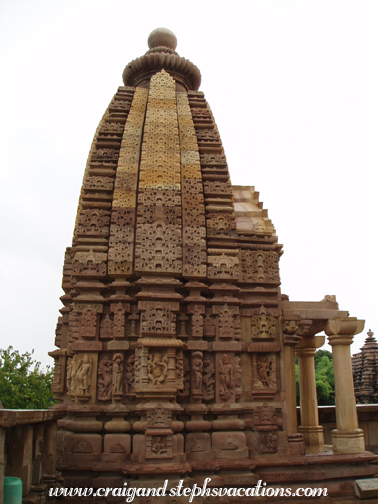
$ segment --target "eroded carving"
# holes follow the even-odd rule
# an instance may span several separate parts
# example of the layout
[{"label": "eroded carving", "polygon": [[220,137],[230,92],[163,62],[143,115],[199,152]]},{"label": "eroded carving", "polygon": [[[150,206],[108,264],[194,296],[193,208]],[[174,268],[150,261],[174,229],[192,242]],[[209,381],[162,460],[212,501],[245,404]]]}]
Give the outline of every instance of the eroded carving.
[{"label": "eroded carving", "polygon": [[232,396],[234,391],[235,382],[234,381],[234,370],[233,365],[230,363],[228,354],[224,354],[222,358],[223,359],[219,359],[219,379],[220,383],[219,392],[220,397],[225,401],[229,400]]},{"label": "eroded carving", "polygon": [[113,363],[111,357],[107,355],[101,357],[99,362],[98,369],[98,400],[103,401],[110,400],[112,395],[113,369]]}]

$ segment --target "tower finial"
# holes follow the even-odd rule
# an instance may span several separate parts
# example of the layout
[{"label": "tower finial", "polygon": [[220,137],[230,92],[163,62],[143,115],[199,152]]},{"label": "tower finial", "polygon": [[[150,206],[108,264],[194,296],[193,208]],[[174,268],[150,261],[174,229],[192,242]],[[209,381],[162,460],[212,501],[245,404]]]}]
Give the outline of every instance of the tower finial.
[{"label": "tower finial", "polygon": [[175,51],[177,44],[177,39],[175,35],[171,30],[164,28],[157,28],[151,32],[148,38],[148,45],[150,49],[157,47],[167,47]]}]

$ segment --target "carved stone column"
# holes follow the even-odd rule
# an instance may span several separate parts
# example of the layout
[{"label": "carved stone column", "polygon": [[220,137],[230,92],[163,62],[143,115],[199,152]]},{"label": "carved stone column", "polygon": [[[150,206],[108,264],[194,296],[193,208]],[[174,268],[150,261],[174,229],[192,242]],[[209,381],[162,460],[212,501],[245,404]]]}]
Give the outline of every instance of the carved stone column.
[{"label": "carved stone column", "polygon": [[310,336],[302,339],[300,346],[296,351],[296,355],[298,356],[299,366],[300,398],[301,424],[297,431],[303,434],[306,446],[324,445],[324,440],[323,427],[319,425],[318,409],[318,405],[316,389],[315,368],[314,358],[316,349],[321,347],[324,343],[326,337],[318,336]]},{"label": "carved stone column", "polygon": [[358,428],[358,422],[354,390],[350,346],[352,344],[354,335],[360,333],[364,327],[364,321],[350,317],[343,319],[337,319],[329,320],[325,329],[329,343],[332,347],[335,383],[336,407],[336,423],[337,429],[332,431],[333,450],[338,453],[359,453],[365,450],[363,431]]},{"label": "carved stone column", "polygon": [[285,371],[284,376],[285,390],[286,410],[287,414],[286,419],[286,430],[288,438],[288,452],[292,455],[304,455],[305,451],[304,440],[303,435],[298,433],[298,427],[296,405],[296,400],[295,359],[295,348],[301,340],[301,336],[296,334],[299,327],[297,320],[283,320],[284,366]]}]

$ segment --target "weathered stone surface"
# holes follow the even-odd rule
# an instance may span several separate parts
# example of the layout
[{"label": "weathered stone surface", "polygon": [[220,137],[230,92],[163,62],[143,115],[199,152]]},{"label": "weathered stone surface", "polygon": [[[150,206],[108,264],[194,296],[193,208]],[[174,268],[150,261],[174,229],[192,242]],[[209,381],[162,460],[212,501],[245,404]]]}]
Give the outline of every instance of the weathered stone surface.
[{"label": "weathered stone surface", "polygon": [[378,496],[378,478],[373,478],[365,480],[355,480],[355,491],[358,498],[363,499],[370,499]]}]

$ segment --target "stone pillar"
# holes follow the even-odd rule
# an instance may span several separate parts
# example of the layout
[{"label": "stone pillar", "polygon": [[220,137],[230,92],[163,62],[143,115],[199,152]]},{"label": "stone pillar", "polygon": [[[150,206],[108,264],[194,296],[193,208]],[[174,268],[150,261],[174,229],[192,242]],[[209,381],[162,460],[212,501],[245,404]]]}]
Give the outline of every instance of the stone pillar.
[{"label": "stone pillar", "polygon": [[288,435],[296,434],[298,430],[296,407],[296,390],[295,367],[295,347],[299,344],[301,337],[295,334],[298,329],[298,325],[296,325],[295,321],[285,321],[283,325],[284,359],[284,370],[285,394],[287,417],[286,429]]},{"label": "stone pillar", "polygon": [[45,422],[44,435],[43,449],[42,458],[42,463],[43,479],[48,480],[55,479],[55,472],[56,446],[57,426],[56,422]]},{"label": "stone pillar", "polygon": [[305,448],[303,435],[298,433],[298,427],[296,405],[297,398],[296,391],[295,366],[295,348],[301,340],[301,336],[297,335],[298,325],[298,321],[291,320],[289,321],[283,321],[283,339],[284,347],[283,351],[284,357],[284,377],[286,409],[286,429],[288,440],[288,453],[291,455],[305,455]]},{"label": "stone pillar", "polygon": [[323,427],[319,425],[318,409],[318,405],[316,389],[315,368],[314,358],[316,349],[321,347],[324,343],[326,337],[318,336],[303,337],[298,349],[295,350],[298,357],[299,366],[300,400],[301,425],[297,430],[303,434],[306,446],[324,445],[324,440]]},{"label": "stone pillar", "polygon": [[360,333],[364,327],[364,321],[351,317],[343,319],[333,319],[328,321],[325,331],[328,337],[329,343],[332,347],[334,370],[336,403],[336,424],[337,428],[332,433],[333,450],[338,453],[359,453],[365,450],[363,431],[358,428],[358,422],[354,390],[351,358],[350,353],[350,345],[352,344],[354,335]]}]

